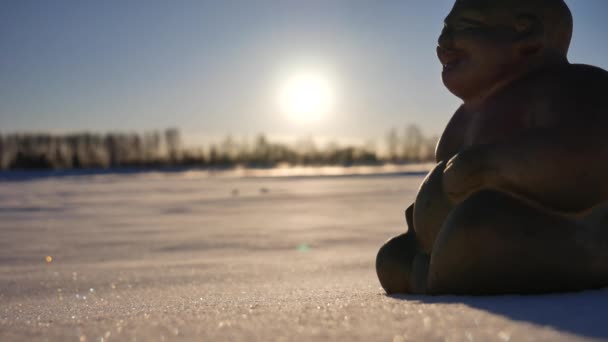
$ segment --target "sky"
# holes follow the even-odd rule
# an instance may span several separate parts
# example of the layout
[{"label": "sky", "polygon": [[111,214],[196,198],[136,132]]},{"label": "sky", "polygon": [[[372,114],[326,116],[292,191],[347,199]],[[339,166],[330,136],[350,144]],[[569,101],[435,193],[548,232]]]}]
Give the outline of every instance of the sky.
[{"label": "sky", "polygon": [[[2,0],[0,4],[0,132],[31,131],[59,133],[81,131],[142,131],[178,127],[189,144],[203,143],[230,134],[236,137],[252,137],[260,132],[281,140],[309,136],[349,143],[382,139],[388,129],[416,122],[427,135],[440,134],[460,102],[443,87],[440,78],[441,67],[435,55],[436,42],[445,16],[451,8],[453,0],[196,0],[107,0],[103,1],[73,0]],[[604,19],[608,9],[607,0],[568,0],[576,25],[569,57],[572,62],[591,64],[608,69],[608,21]],[[286,114],[279,102],[280,95],[289,79],[308,74],[321,75],[331,92],[332,104],[327,113],[315,121],[298,120]]]}]

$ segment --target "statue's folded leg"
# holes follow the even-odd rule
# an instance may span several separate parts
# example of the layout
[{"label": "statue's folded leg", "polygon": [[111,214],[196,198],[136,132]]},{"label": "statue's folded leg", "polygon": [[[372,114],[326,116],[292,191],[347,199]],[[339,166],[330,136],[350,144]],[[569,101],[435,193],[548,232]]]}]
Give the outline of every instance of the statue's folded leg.
[{"label": "statue's folded leg", "polygon": [[421,294],[426,292],[426,283],[428,272],[429,256],[422,251],[415,231],[411,228],[413,224],[413,205],[407,208],[405,217],[409,228],[407,233],[389,239],[380,249],[377,255],[376,262],[376,271],[381,284],[387,293],[416,293]]},{"label": "statue's folded leg", "polygon": [[414,231],[409,231],[406,233],[392,238],[385,243],[379,250],[376,260],[376,269],[379,280],[382,286],[388,294],[397,293],[411,293],[422,294],[426,293],[426,281],[428,274],[428,269],[429,257],[420,251]]},{"label": "statue's folded leg", "polygon": [[608,255],[602,246],[606,246],[608,234],[603,233],[608,227],[594,227],[521,201],[504,193],[489,190],[476,193],[452,210],[440,231],[432,251],[428,275],[428,294],[480,294],[529,293],[576,290],[608,286]]}]

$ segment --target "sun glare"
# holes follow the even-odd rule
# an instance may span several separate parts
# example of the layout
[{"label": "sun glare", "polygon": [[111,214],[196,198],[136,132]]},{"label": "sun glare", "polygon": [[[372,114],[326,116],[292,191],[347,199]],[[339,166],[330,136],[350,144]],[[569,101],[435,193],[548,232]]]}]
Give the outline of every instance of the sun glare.
[{"label": "sun glare", "polygon": [[315,122],[321,120],[331,111],[333,103],[333,93],[329,81],[321,75],[303,73],[295,75],[288,79],[282,86],[280,92],[280,106],[282,111],[289,117],[300,122]]}]

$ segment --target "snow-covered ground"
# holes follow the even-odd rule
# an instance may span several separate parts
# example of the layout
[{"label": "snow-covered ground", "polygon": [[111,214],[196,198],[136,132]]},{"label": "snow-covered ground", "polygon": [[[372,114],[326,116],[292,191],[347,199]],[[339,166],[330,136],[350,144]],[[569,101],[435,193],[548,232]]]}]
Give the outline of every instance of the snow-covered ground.
[{"label": "snow-covered ground", "polygon": [[417,341],[434,340],[467,341],[577,340],[608,339],[608,290],[538,296],[466,297],[385,296],[375,277],[374,262],[376,250],[386,238],[405,230],[403,212],[414,196],[422,176],[286,177],[244,178],[211,176],[198,172],[64,176],[52,178],[26,177],[19,181],[0,182],[0,341],[39,340],[72,341],[138,340],[143,341],[182,340],[224,341],[273,340]]}]

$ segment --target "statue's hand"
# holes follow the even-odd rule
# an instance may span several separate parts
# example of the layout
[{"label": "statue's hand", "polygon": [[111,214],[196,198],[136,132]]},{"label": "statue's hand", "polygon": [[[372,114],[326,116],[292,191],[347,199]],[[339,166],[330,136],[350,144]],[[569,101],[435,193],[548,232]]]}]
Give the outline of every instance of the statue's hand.
[{"label": "statue's hand", "polygon": [[475,192],[483,188],[491,186],[490,182],[494,177],[496,170],[492,168],[489,162],[488,154],[485,148],[473,148],[462,151],[449,160],[443,174],[443,189],[450,200],[454,203],[460,203],[470,195]]}]

